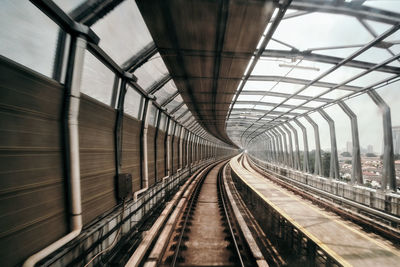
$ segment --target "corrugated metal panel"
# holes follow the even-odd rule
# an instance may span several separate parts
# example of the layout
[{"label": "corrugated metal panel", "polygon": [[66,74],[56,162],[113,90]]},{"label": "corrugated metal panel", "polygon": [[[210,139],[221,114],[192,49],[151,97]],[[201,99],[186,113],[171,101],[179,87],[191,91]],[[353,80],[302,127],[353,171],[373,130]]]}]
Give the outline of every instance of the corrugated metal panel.
[{"label": "corrugated metal panel", "polygon": [[138,120],[130,116],[124,115],[123,124],[122,152],[122,172],[132,174],[133,192],[140,190],[141,186],[140,167],[140,141],[141,121]]},{"label": "corrugated metal panel", "polygon": [[84,224],[88,223],[98,216],[110,210],[117,204],[115,192],[115,162],[114,133],[115,119],[116,117],[115,110],[87,96],[82,95],[81,101],[79,121],[81,176],[82,196],[83,218]]},{"label": "corrugated metal panel", "polygon": [[62,129],[61,128],[63,89],[61,85],[41,75],[35,73],[0,57],[0,192],[0,257],[2,266],[12,266],[21,264],[25,258],[63,236],[67,231],[65,194],[64,189]]},{"label": "corrugated metal panel", "polygon": [[155,145],[154,147],[155,140],[155,136],[156,128],[153,126],[149,125],[148,127],[147,138],[148,161],[148,168],[149,182],[149,186],[153,185],[155,182]]},{"label": "corrugated metal panel", "polygon": [[166,135],[164,131],[159,130],[157,140],[157,180],[160,181],[165,175],[165,149],[164,147]]}]

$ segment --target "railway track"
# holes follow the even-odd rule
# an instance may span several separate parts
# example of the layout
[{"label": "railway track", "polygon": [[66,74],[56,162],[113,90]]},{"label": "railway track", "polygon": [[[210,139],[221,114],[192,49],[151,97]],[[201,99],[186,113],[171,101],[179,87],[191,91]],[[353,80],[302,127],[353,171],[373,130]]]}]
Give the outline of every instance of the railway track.
[{"label": "railway track", "polygon": [[196,185],[179,220],[177,227],[168,245],[160,265],[169,266],[250,266],[255,264],[245,249],[239,237],[237,228],[231,214],[226,198],[222,182],[222,171],[225,163],[219,163],[203,176]]},{"label": "railway track", "polygon": [[160,231],[157,240],[153,240],[152,244],[143,258],[128,266],[268,266],[260,252],[256,256],[253,251],[260,251],[255,248],[257,242],[251,242],[252,236],[243,234],[243,220],[238,222],[231,203],[232,197],[223,174],[224,168],[227,164],[227,160],[213,165],[198,173],[182,193],[181,199],[177,202],[176,207]]}]

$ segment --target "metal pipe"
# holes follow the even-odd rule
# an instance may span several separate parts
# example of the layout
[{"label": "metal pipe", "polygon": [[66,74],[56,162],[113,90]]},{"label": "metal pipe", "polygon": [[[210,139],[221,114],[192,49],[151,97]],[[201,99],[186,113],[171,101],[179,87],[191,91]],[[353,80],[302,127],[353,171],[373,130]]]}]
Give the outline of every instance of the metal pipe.
[{"label": "metal pipe", "polygon": [[308,145],[307,132],[305,127],[301,122],[296,119],[293,119],[294,122],[299,126],[302,131],[303,135],[303,149],[304,147],[303,156],[303,170],[304,172],[308,172],[310,171],[309,166],[309,150]]},{"label": "metal pipe", "polygon": [[354,183],[359,184],[363,184],[363,180],[362,173],[361,163],[360,148],[359,141],[358,126],[357,117],[353,111],[351,110],[349,106],[342,101],[339,101],[338,104],[341,108],[347,115],[350,119],[351,123],[352,137],[352,147],[353,145],[352,152],[352,174],[351,181],[354,185]]},{"label": "metal pipe", "polygon": [[321,115],[328,123],[330,131],[331,154],[330,159],[330,166],[329,177],[334,178],[339,178],[340,176],[339,169],[339,165],[337,149],[335,126],[334,120],[323,110],[321,109],[317,111],[321,114]]},{"label": "metal pipe", "polygon": [[147,98],[145,102],[144,112],[142,126],[142,146],[143,150],[142,151],[143,155],[142,176],[142,188],[134,193],[134,201],[137,201],[137,199],[139,195],[147,190],[149,186],[148,162],[148,147],[147,143],[148,123],[149,113],[151,109],[152,102],[151,99]]},{"label": "metal pipe", "polygon": [[392,128],[390,107],[387,104],[376,91],[368,91],[368,94],[382,112],[383,121],[384,143],[383,166],[382,186],[381,189],[386,190],[389,185],[389,190],[393,191],[397,191],[396,177],[394,159],[393,139],[392,134]]},{"label": "metal pipe", "polygon": [[314,130],[315,142],[316,149],[315,150],[315,157],[314,174],[322,176],[323,174],[322,165],[321,150],[320,145],[319,128],[316,122],[313,120],[307,115],[304,116],[304,117],[312,126]]},{"label": "metal pipe", "polygon": [[180,153],[179,162],[180,169],[183,169],[183,150],[184,130],[185,130],[184,127],[181,127],[180,135],[178,136],[180,136],[179,149]]},{"label": "metal pipe", "polygon": [[80,170],[79,134],[79,125],[80,91],[84,56],[87,44],[86,38],[76,37],[71,44],[71,48],[68,65],[69,64],[65,86],[66,94],[65,100],[66,102],[66,116],[63,118],[66,125],[66,140],[67,148],[66,148],[68,167],[68,193],[70,204],[70,225],[71,229],[68,234],[36,253],[32,255],[24,262],[23,267],[28,267],[35,266],[38,262],[46,257],[78,236],[81,232],[83,226],[82,219],[81,183]]}]

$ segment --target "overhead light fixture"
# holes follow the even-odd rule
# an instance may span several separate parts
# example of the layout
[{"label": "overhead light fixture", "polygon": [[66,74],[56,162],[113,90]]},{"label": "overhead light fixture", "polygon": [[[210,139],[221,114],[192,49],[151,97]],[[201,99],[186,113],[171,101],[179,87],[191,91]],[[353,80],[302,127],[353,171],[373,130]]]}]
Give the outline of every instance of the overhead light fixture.
[{"label": "overhead light fixture", "polygon": [[303,69],[316,71],[320,71],[320,68],[307,66],[296,65],[284,64],[279,64],[279,67],[283,67],[294,68]]}]

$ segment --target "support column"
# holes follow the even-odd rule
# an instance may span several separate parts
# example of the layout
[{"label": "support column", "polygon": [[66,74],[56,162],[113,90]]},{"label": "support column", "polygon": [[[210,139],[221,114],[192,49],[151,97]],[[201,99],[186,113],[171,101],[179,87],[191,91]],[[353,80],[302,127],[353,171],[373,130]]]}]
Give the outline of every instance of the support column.
[{"label": "support column", "polygon": [[352,135],[352,144],[353,148],[352,159],[352,173],[351,182],[354,184],[358,184],[362,185],[363,183],[362,170],[361,165],[360,148],[359,141],[358,126],[357,117],[353,111],[351,110],[349,106],[342,101],[339,101],[338,104],[341,108],[347,115],[350,119],[351,123]]},{"label": "support column", "polygon": [[305,172],[309,172],[309,150],[308,145],[307,132],[305,127],[301,122],[296,119],[292,120],[299,126],[302,131],[303,135],[303,145],[304,149],[303,154],[303,171]]},{"label": "support column", "polygon": [[170,129],[170,125],[172,121],[171,117],[169,116],[168,115],[166,130],[165,132],[167,136],[166,137],[164,142],[164,146],[165,152],[164,157],[165,171],[165,175],[168,176],[170,175],[170,165],[169,167],[170,155],[171,151],[170,150],[170,133],[169,135]]},{"label": "support column", "polygon": [[282,124],[281,126],[283,130],[287,133],[289,141],[288,143],[288,147],[289,151],[288,158],[289,159],[288,162],[290,167],[295,168],[294,159],[293,151],[292,136],[290,131],[286,126]]},{"label": "support column", "polygon": [[286,135],[284,131],[278,127],[275,127],[277,128],[273,128],[278,132],[279,135],[280,133],[282,140],[283,138],[283,142],[284,152],[282,148],[283,156],[284,165],[289,165],[288,154],[288,149]]},{"label": "support column", "polygon": [[397,191],[396,177],[394,159],[393,141],[392,132],[392,128],[390,107],[387,104],[375,90],[367,92],[368,94],[375,103],[378,106],[382,113],[383,121],[384,148],[383,161],[383,168],[382,185],[381,190],[386,190],[388,186],[390,191]]},{"label": "support column", "polygon": [[304,117],[312,126],[314,130],[315,142],[316,149],[315,150],[315,161],[314,174],[322,176],[323,174],[322,165],[321,150],[320,145],[319,128],[317,124],[307,115],[304,116]]},{"label": "support column", "polygon": [[142,135],[141,133],[142,139],[142,163],[143,161],[142,170],[142,179],[141,184],[142,188],[148,188],[149,175],[148,174],[148,147],[147,142],[148,124],[148,120],[150,109],[151,109],[152,101],[150,98],[146,98],[144,108],[144,112],[142,122]]},{"label": "support column", "polygon": [[277,159],[277,151],[274,138],[274,135],[270,134],[272,133],[266,132],[264,133],[267,134],[269,136],[271,145],[271,151],[272,161],[276,163],[278,162]]},{"label": "support column", "polygon": [[339,169],[339,165],[337,149],[335,126],[334,120],[323,110],[322,109],[318,110],[318,111],[324,119],[328,122],[330,131],[331,154],[330,159],[330,168],[329,177],[338,179],[340,176]]},{"label": "support column", "polygon": [[301,170],[300,157],[299,144],[298,137],[298,133],[296,129],[289,123],[287,123],[287,125],[293,133],[294,135],[295,146],[294,159],[294,168],[298,170]]},{"label": "support column", "polygon": [[183,169],[183,154],[184,156],[183,150],[184,134],[184,127],[181,127],[181,130],[179,136],[180,139],[179,144],[179,152],[180,150],[179,157],[179,168],[182,169]]}]

